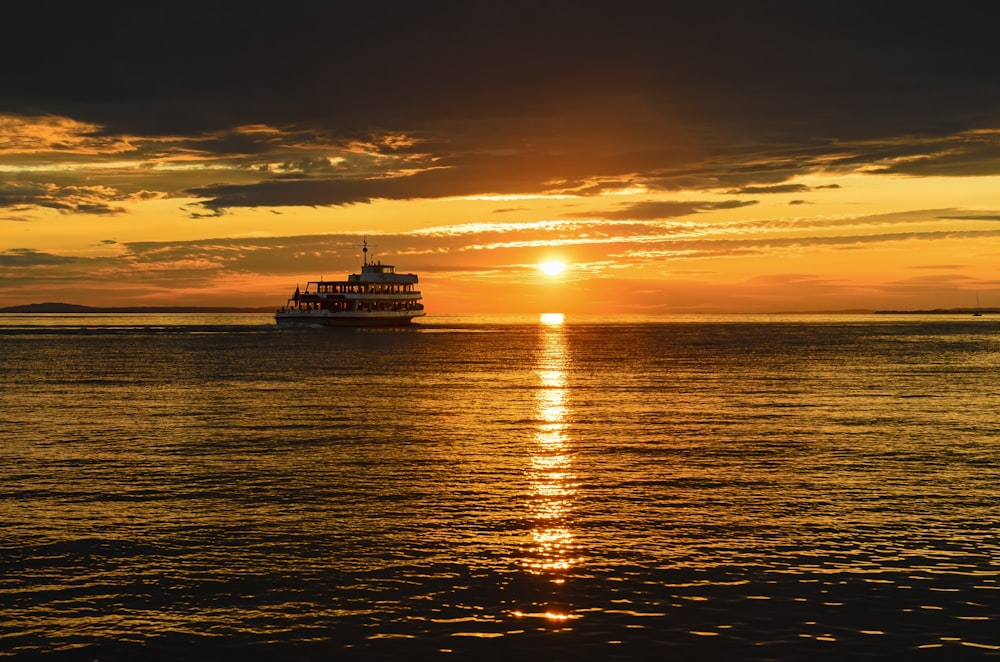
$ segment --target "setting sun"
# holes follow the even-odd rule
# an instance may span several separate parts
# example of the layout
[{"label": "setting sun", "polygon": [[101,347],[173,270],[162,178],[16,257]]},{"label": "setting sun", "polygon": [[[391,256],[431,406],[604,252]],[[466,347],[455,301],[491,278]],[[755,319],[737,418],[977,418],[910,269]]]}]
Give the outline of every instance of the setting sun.
[{"label": "setting sun", "polygon": [[564,263],[557,261],[550,261],[539,264],[539,269],[548,276],[554,276],[558,275],[564,271],[566,267]]}]

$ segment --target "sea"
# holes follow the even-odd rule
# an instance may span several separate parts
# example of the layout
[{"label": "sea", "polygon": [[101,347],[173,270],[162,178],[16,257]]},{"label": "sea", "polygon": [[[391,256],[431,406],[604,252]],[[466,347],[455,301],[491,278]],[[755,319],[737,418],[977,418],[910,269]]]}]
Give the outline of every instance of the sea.
[{"label": "sea", "polygon": [[284,329],[266,314],[4,314],[0,323],[0,657],[78,660],[278,659],[283,660],[642,660],[976,659],[1000,656],[1000,315],[816,315],[575,317],[553,313],[539,316],[430,315],[411,328],[391,330]]}]

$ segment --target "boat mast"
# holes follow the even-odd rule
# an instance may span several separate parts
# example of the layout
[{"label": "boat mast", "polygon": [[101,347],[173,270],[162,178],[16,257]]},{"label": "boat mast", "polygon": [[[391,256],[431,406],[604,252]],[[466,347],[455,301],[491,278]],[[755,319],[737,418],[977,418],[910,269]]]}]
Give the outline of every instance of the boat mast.
[{"label": "boat mast", "polygon": [[[368,250],[367,243],[367,239],[364,237],[363,242],[360,246],[362,247],[363,257],[363,266],[368,266],[367,257]],[[359,245],[355,245],[356,248]]]}]

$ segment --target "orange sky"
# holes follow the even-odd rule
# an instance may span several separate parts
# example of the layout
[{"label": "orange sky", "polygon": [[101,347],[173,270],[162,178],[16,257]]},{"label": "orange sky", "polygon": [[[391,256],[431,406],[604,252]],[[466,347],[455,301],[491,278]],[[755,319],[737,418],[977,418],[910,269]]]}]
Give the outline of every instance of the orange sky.
[{"label": "orange sky", "polygon": [[[800,7],[777,21],[739,15],[709,25],[707,14],[641,2],[651,26],[577,7],[564,16],[515,2],[512,9],[452,6],[448,25],[411,15],[388,20],[380,48],[352,36],[340,50],[312,44],[323,28],[345,18],[330,8],[305,21],[285,17],[284,30],[253,16],[241,18],[245,35],[284,34],[264,52],[231,60],[232,34],[188,54],[209,82],[198,82],[164,50],[146,44],[175,25],[150,24],[140,12],[103,25],[95,15],[65,16],[47,34],[52,43],[6,44],[36,53],[0,94],[0,306],[52,301],[104,306],[153,305],[279,306],[299,282],[356,271],[364,236],[378,259],[419,275],[428,313],[478,312],[675,313],[938,308],[1000,305],[1000,103],[989,52],[930,16],[911,16],[908,32],[880,33],[877,15],[859,28],[849,11],[835,17]],[[81,68],[106,72],[86,85],[57,56],[60,48],[72,51]],[[537,266],[552,259],[567,263],[564,273],[547,277]],[[80,20],[104,35],[105,41],[81,37]],[[355,7],[349,19],[371,18]]]}]

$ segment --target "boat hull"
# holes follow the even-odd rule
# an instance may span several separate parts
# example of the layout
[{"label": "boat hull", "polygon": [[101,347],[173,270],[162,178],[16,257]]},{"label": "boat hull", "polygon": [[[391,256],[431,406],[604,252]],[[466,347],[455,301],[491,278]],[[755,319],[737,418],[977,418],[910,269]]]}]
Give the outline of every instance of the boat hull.
[{"label": "boat hull", "polygon": [[414,317],[424,316],[424,312],[410,311],[404,314],[389,312],[343,313],[331,313],[327,311],[285,311],[276,313],[275,317],[276,323],[280,326],[295,327],[314,327],[318,326],[335,327],[395,327],[411,325]]}]

